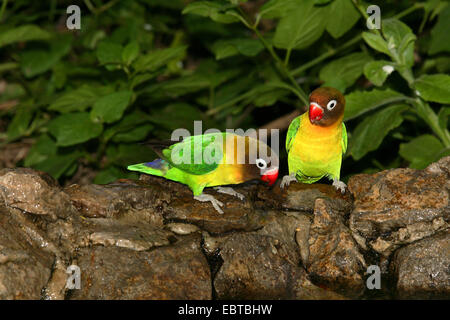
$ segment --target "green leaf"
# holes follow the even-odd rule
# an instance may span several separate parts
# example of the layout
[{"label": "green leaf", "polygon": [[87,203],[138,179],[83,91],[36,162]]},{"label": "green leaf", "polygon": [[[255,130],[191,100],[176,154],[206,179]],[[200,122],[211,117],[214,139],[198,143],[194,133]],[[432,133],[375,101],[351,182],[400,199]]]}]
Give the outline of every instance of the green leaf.
[{"label": "green leaf", "polygon": [[108,160],[117,165],[123,167],[125,167],[132,164],[151,161],[158,157],[150,147],[136,144],[127,144],[119,144],[118,146],[114,145],[109,146],[107,150],[107,156]]},{"label": "green leaf", "polygon": [[360,16],[359,12],[357,10],[351,1],[345,0],[334,0],[329,7],[328,21],[326,26],[326,30],[335,38],[339,38],[352,28],[358,20]]},{"label": "green leaf", "polygon": [[25,25],[10,29],[6,29],[4,32],[0,33],[0,47],[13,43],[17,42],[21,42],[43,40],[47,40],[50,38],[50,34],[46,31],[42,29],[35,25]]},{"label": "green leaf", "polygon": [[[193,122],[196,120],[204,120],[201,111],[197,108],[188,104],[184,103],[174,103],[168,105],[162,110],[157,110],[153,111],[150,117],[151,122],[157,126],[162,127],[170,131],[174,130],[178,128],[185,128],[192,131],[193,127]],[[173,117],[175,113],[177,116]]]},{"label": "green leaf", "polygon": [[366,54],[361,52],[356,52],[335,60],[326,65],[321,69],[319,74],[319,78],[325,82],[324,86],[331,86],[343,91],[354,83],[362,74],[364,65],[372,59],[371,57]]},{"label": "green leaf", "polygon": [[20,56],[20,64],[23,74],[28,78],[41,74],[49,70],[58,63],[60,59],[64,56],[70,51],[72,38],[70,37],[62,37],[58,39],[54,39],[51,43],[51,46],[49,50],[30,50],[22,52]]},{"label": "green leaf", "polygon": [[181,46],[179,47],[167,48],[165,49],[154,51],[145,55],[141,56],[137,59],[133,65],[134,69],[139,72],[150,72],[155,71],[170,62],[170,61],[183,59],[186,54],[187,46]]},{"label": "green leaf", "polygon": [[176,97],[201,90],[209,87],[211,83],[209,79],[201,75],[194,74],[170,80],[164,81],[148,87],[144,92],[149,95],[150,95],[155,99],[163,97]]},{"label": "green leaf", "polygon": [[132,78],[131,83],[131,87],[129,88],[133,89],[137,86],[138,86],[156,77],[158,75],[155,73],[141,73],[143,74],[138,74]]},{"label": "green leaf", "polygon": [[23,86],[17,83],[10,82],[3,82],[2,85],[0,97],[0,102],[4,102],[20,98],[26,95],[26,92]]},{"label": "green leaf", "polygon": [[399,126],[403,120],[401,113],[409,108],[405,105],[393,105],[395,106],[390,106],[379,111],[374,114],[367,117],[361,122],[358,125],[353,132],[351,138],[351,151],[352,156],[355,160],[359,160],[369,152],[378,149],[378,148],[387,134],[393,129]]},{"label": "green leaf", "polygon": [[85,142],[100,135],[103,129],[102,123],[93,123],[90,119],[89,113],[85,112],[79,113],[69,113],[58,116],[50,121],[48,125],[49,132],[56,138],[58,146],[69,146]]},{"label": "green leaf", "polygon": [[258,14],[261,18],[270,19],[279,18],[284,16],[290,12],[295,9],[302,0],[270,0],[263,5],[260,9]]},{"label": "green leaf", "polygon": [[63,88],[66,83],[67,79],[67,75],[65,65],[62,63],[60,63],[55,65],[52,69],[52,76],[51,80],[54,84],[57,89],[59,89]]},{"label": "green leaf", "polygon": [[74,152],[67,154],[62,155],[58,154],[54,155],[51,155],[41,162],[33,165],[32,167],[37,170],[43,171],[48,173],[56,179],[60,178],[66,171],[70,169],[75,162],[82,156],[82,152],[75,151]]},{"label": "green leaf", "polygon": [[287,96],[291,92],[285,89],[272,89],[270,90],[265,90],[254,96],[251,102],[256,106],[259,107],[271,106],[277,102],[280,98]]},{"label": "green leaf", "polygon": [[139,126],[125,132],[120,132],[115,135],[112,140],[114,142],[132,142],[143,141],[148,135],[153,128],[153,125],[149,124],[145,124],[140,126]]},{"label": "green leaf", "polygon": [[230,15],[226,13],[227,9],[234,7],[234,5],[228,5],[210,1],[195,1],[188,4],[182,12],[182,14],[194,14],[206,17],[208,17],[214,21],[221,23],[232,23],[240,21],[236,16]]},{"label": "green leaf", "polygon": [[95,122],[103,122],[110,123],[114,122],[118,120],[122,117],[123,113],[129,104],[133,93],[130,91],[121,91],[112,93],[101,98],[96,101],[90,113],[91,119]]},{"label": "green leaf", "polygon": [[49,106],[49,110],[57,111],[63,113],[67,113],[75,111],[83,111],[95,103],[99,96],[107,94],[112,90],[107,87],[101,87],[84,85],[76,89],[69,91],[65,93],[60,96]]},{"label": "green leaf", "polygon": [[140,49],[139,45],[137,41],[132,41],[134,42],[130,42],[123,50],[122,55],[122,61],[127,65],[129,65],[138,57]]},{"label": "green leaf", "polygon": [[240,54],[253,57],[260,53],[264,48],[262,44],[258,39],[242,38],[236,38],[234,39],[218,40],[213,44],[212,49],[215,55],[217,60]]},{"label": "green leaf", "polygon": [[103,135],[106,140],[108,140],[116,134],[123,132],[127,132],[131,131],[135,128],[149,121],[150,117],[145,113],[137,110],[133,112],[124,116],[122,120],[105,130]]},{"label": "green leaf", "polygon": [[382,23],[382,30],[385,40],[379,35],[368,32],[363,32],[362,36],[366,43],[374,49],[390,56],[398,65],[397,69],[402,74],[405,68],[410,68],[414,62],[414,41],[416,37],[408,26],[397,19],[392,18],[390,19],[384,19]]},{"label": "green leaf", "polygon": [[415,88],[420,96],[424,99],[428,101],[436,102],[441,103],[450,103],[450,76],[443,74],[435,74],[433,75],[424,75],[417,79],[414,84]]},{"label": "green leaf", "polygon": [[8,127],[7,131],[8,141],[11,141],[21,137],[27,132],[29,126],[34,114],[34,111],[31,105],[29,103],[19,106],[11,122]]},{"label": "green leaf", "polygon": [[311,0],[304,0],[297,5],[295,9],[282,18],[277,26],[273,42],[276,47],[289,50],[306,48],[317,40],[322,34],[325,28],[326,9],[317,7],[314,6],[314,2]]},{"label": "green leaf", "polygon": [[431,43],[429,49],[429,53],[433,54],[441,52],[450,52],[450,5],[449,5],[440,13],[438,21],[431,31]]},{"label": "green leaf", "polygon": [[35,76],[48,70],[57,62],[53,58],[48,59],[48,52],[44,50],[29,50],[21,53],[20,58],[20,63],[23,74],[28,78]]},{"label": "green leaf", "polygon": [[443,146],[441,142],[433,135],[426,134],[415,138],[407,143],[400,144],[399,154],[405,159],[409,161],[411,168],[419,169],[423,169],[433,162],[438,160],[442,156],[445,151]]},{"label": "green leaf", "polygon": [[440,73],[450,73],[450,57],[436,57],[438,58],[434,59],[437,71]]},{"label": "green leaf", "polygon": [[368,45],[374,49],[385,54],[390,55],[390,51],[389,50],[386,42],[382,37],[377,34],[374,34],[370,32],[363,32],[362,35],[363,38]]},{"label": "green leaf", "polygon": [[397,102],[405,99],[404,95],[390,89],[374,89],[371,91],[356,91],[349,94],[345,96],[346,104],[344,115],[344,120],[349,120],[357,117],[367,112],[375,109],[381,106],[395,102]]},{"label": "green leaf", "polygon": [[382,31],[384,36],[387,41],[388,49],[392,58],[401,65],[403,65],[407,67],[411,67],[414,63],[414,41],[416,38],[412,31],[407,25],[400,21],[392,18],[393,19],[384,19],[382,23]]},{"label": "green leaf", "polygon": [[450,116],[450,107],[448,106],[442,106],[438,114],[438,116],[439,126],[443,129],[448,129],[448,120]]},{"label": "green leaf", "polygon": [[367,63],[364,67],[364,74],[366,78],[376,86],[382,86],[385,81],[390,74],[395,70],[394,65],[392,62],[381,60],[376,61],[371,61]]},{"label": "green leaf", "polygon": [[31,147],[24,161],[24,166],[28,167],[32,166],[47,159],[50,155],[56,155],[57,151],[57,147],[55,141],[46,134],[42,134]]},{"label": "green leaf", "polygon": [[104,41],[103,41],[99,43],[96,53],[97,57],[97,58],[102,65],[114,63],[112,64],[120,64],[122,61],[122,54],[123,48],[121,45],[114,42]]},{"label": "green leaf", "polygon": [[18,68],[19,64],[14,62],[6,62],[8,63],[4,63],[0,64],[0,74],[4,72]]}]

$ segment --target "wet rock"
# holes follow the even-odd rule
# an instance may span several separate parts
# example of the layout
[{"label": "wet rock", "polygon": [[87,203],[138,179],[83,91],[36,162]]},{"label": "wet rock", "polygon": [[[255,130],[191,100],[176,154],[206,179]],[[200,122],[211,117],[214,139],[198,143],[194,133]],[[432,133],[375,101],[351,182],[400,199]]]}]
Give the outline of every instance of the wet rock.
[{"label": "wet rock", "polygon": [[[170,206],[163,208],[164,220],[175,222],[184,222],[196,225],[203,230],[213,234],[220,234],[233,231],[254,231],[261,228],[265,222],[264,212],[270,209],[299,211],[312,213],[315,199],[322,197],[333,199],[349,211],[351,206],[351,199],[347,193],[344,197],[331,186],[318,184],[310,185],[295,183],[291,184],[287,189],[282,191],[277,187],[270,188],[262,184],[249,183],[232,187],[246,197],[243,201],[231,196],[216,192],[213,188],[206,188],[204,192],[212,195],[224,204],[224,214],[220,214],[214,210],[210,203],[202,203],[194,200],[192,193],[188,188],[180,184],[170,182],[170,190],[172,186],[177,192],[171,194]],[[158,184],[166,180],[145,177],[143,181]]]},{"label": "wet rock", "polygon": [[[45,250],[35,241],[25,234],[14,213],[11,213],[5,206],[0,206],[0,299],[40,299],[42,290],[49,280],[54,259],[54,255],[50,252]],[[20,211],[16,214],[23,214]]]},{"label": "wet rock", "polygon": [[[220,249],[220,255],[224,261],[214,280],[214,285],[218,299],[286,299],[307,298],[302,286],[306,279],[305,271],[297,266],[298,261],[294,259],[295,253],[289,251],[285,245],[276,241],[274,238],[253,233],[236,233],[228,239]],[[313,299],[317,297],[312,293],[309,297]],[[324,293],[319,287],[318,292]]]},{"label": "wet rock", "polygon": [[448,172],[450,165],[450,157],[447,157],[423,170],[403,169],[394,169],[371,175],[356,175],[350,179],[348,186],[355,199],[354,208],[350,217],[350,227],[361,246],[365,247],[369,246],[387,258],[397,247],[432,235],[449,227],[450,211],[449,193],[450,189],[450,176]]},{"label": "wet rock", "polygon": [[45,300],[63,300],[67,291],[66,284],[67,286],[67,270],[68,264],[61,260],[62,259],[57,258],[53,266],[52,273],[48,282],[43,290],[43,294],[42,295]]},{"label": "wet rock", "polygon": [[77,185],[73,185],[65,188],[65,192],[69,195],[74,206],[82,216],[89,217],[100,217],[117,218],[125,214],[138,216],[141,220],[162,225],[161,210],[166,206],[170,199],[170,194],[164,189],[157,184],[150,185],[137,181],[123,179],[108,185],[87,185],[83,186]]},{"label": "wet rock", "polygon": [[[204,190],[224,203],[224,215],[217,213],[210,204],[195,201],[190,190],[184,185],[159,178],[142,175],[141,181],[123,180],[107,185],[73,185],[63,189],[47,174],[27,169],[5,169],[0,172],[0,298],[47,299],[261,299],[325,299],[360,298],[365,287],[363,279],[367,264],[376,264],[382,267],[382,279],[395,277],[397,298],[448,297],[449,279],[449,224],[450,156],[422,170],[396,169],[372,175],[357,175],[349,181],[349,193],[342,195],[331,186],[319,184],[307,185],[295,183],[283,190],[258,183],[247,183],[234,188],[246,196],[244,201],[209,188]],[[80,290],[66,290],[67,267],[73,264],[81,268],[82,286]]]},{"label": "wet rock", "polygon": [[124,248],[96,246],[80,249],[76,263],[81,268],[81,290],[71,290],[69,299],[211,299],[211,280],[209,266],[200,246],[200,234],[178,237],[177,242],[169,246],[162,247],[149,251],[137,251]]},{"label": "wet rock", "polygon": [[343,195],[334,188],[333,186],[324,184],[312,184],[296,183],[294,182],[284,189],[277,187],[269,190],[266,188],[260,188],[258,192],[258,197],[264,201],[263,205],[273,208],[294,210],[313,213],[316,199],[321,198],[333,199],[342,207],[349,211],[352,205],[352,200],[348,192]]},{"label": "wet rock", "polygon": [[31,214],[42,215],[46,216],[54,220],[58,217],[66,217],[71,207],[69,196],[62,191],[57,184],[51,177],[44,173],[29,169],[23,168],[15,169],[4,169],[0,171],[0,195],[4,200],[6,206],[22,210]]},{"label": "wet rock", "polygon": [[179,223],[170,223],[166,225],[166,228],[173,232],[174,233],[180,235],[185,235],[190,234],[201,230],[196,226],[191,224]]},{"label": "wet rock", "polygon": [[224,212],[223,214],[218,213],[209,202],[200,202],[193,199],[192,192],[183,193],[172,196],[171,205],[164,209],[164,217],[167,221],[189,223],[197,226],[203,230],[216,234],[224,233],[232,231],[250,231],[258,229],[261,225],[261,217],[256,213],[251,200],[251,194],[252,186],[238,186],[233,189],[243,194],[246,198],[242,201],[235,197],[226,194],[220,193],[211,188],[205,188],[204,194],[211,194],[218,200],[224,204],[222,208]]},{"label": "wet rock", "polygon": [[331,291],[320,288],[311,283],[305,271],[300,265],[300,254],[295,241],[296,230],[303,230],[303,226],[309,224],[309,218],[300,213],[287,215],[277,212],[270,212],[267,216],[266,223],[263,228],[255,232],[245,233],[234,233],[220,239],[218,246],[223,263],[214,278],[214,285],[218,299],[341,299],[341,296]]},{"label": "wet rock", "polygon": [[353,238],[351,232],[344,222],[344,217],[345,211],[331,200],[325,199],[317,199],[315,204],[314,219],[310,228],[309,243],[309,255],[305,264],[313,283],[322,285],[342,294],[355,298],[361,296],[365,288],[364,281],[362,276],[366,268],[365,260],[359,249],[359,247]]},{"label": "wet rock", "polygon": [[91,223],[83,242],[84,246],[93,245],[113,246],[131,249],[138,251],[143,251],[148,250],[153,247],[157,247],[170,244],[169,238],[174,235],[170,232],[150,224],[143,224],[136,221],[120,221],[109,219],[99,218],[90,220]]},{"label": "wet rock", "polygon": [[404,299],[450,299],[450,229],[421,240],[397,250],[394,255],[391,268],[397,280],[396,288],[398,297]]}]

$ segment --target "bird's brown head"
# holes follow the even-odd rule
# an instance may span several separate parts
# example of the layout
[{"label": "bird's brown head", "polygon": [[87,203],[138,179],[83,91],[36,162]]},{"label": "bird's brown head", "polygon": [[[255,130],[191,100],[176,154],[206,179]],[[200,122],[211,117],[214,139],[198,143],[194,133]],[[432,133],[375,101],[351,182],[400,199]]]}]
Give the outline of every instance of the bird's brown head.
[{"label": "bird's brown head", "polygon": [[279,168],[279,158],[277,153],[263,141],[259,140],[255,137],[245,136],[245,152],[246,162],[244,172],[245,176],[244,180],[259,179],[271,185],[273,185],[277,180]]},{"label": "bird's brown head", "polygon": [[309,117],[310,121],[313,125],[317,125],[325,127],[333,125],[337,122],[342,120],[344,112],[345,104],[345,99],[342,93],[336,89],[331,87],[323,87],[316,89],[310,94],[309,103]]}]

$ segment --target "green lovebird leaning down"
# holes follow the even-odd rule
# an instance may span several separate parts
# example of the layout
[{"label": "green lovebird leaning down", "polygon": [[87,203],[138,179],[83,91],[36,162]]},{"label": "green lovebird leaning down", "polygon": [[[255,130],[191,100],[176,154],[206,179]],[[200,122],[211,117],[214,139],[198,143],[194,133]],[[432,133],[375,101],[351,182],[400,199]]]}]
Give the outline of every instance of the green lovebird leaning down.
[{"label": "green lovebird leaning down", "polygon": [[188,137],[179,143],[169,142],[148,143],[160,157],[152,162],[142,163],[128,166],[129,170],[136,171],[160,177],[185,184],[192,190],[195,199],[202,202],[209,201],[219,213],[224,213],[220,207],[224,205],[211,195],[202,193],[205,187],[216,187],[216,191],[239,197],[242,201],[244,196],[229,187],[220,187],[226,185],[238,184],[255,179],[260,179],[272,185],[278,177],[278,155],[268,146],[263,142],[248,136],[244,136],[228,133],[213,133]]},{"label": "green lovebird leaning down", "polygon": [[340,173],[343,154],[345,154],[347,147],[347,134],[345,125],[343,121],[345,102],[344,96],[336,89],[329,87],[324,87],[314,90],[311,94],[309,100],[309,111],[294,119],[290,125],[287,133],[286,144],[286,149],[288,153],[288,159],[289,175],[282,178],[281,189],[296,180],[303,183],[313,183],[325,177],[333,180],[333,186],[344,194],[346,186],[340,179]]}]

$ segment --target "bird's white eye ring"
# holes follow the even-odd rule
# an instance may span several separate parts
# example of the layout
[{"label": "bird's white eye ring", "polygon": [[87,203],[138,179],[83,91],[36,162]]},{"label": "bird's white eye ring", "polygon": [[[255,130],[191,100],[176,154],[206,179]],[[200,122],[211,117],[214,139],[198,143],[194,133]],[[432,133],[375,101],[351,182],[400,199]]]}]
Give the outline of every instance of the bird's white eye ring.
[{"label": "bird's white eye ring", "polygon": [[265,169],[267,166],[267,164],[265,160],[260,158],[258,159],[256,159],[256,166],[260,169]]},{"label": "bird's white eye ring", "polygon": [[329,101],[327,105],[327,109],[331,111],[337,104],[337,101],[336,100],[333,100]]}]

